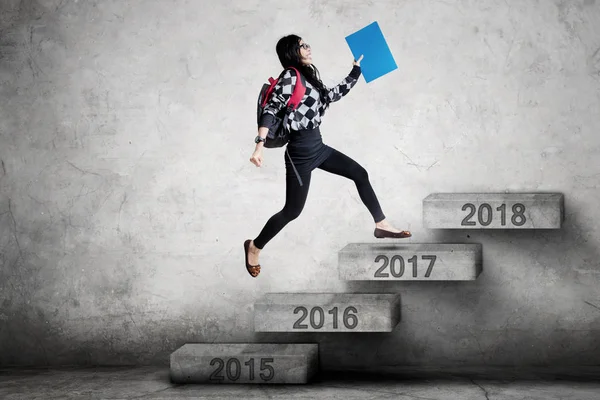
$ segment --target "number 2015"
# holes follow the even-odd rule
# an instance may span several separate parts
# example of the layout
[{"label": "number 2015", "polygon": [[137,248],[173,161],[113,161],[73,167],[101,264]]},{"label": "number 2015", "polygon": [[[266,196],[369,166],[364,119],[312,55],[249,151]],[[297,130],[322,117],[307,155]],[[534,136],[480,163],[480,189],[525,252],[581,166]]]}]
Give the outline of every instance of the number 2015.
[{"label": "number 2015", "polygon": [[[379,278],[387,278],[390,276],[387,272],[383,272],[386,267],[390,266],[390,272],[394,278],[399,278],[403,276],[405,271],[405,262],[403,257],[399,255],[395,255],[390,259],[384,255],[378,255],[375,259],[376,263],[382,260],[384,261],[383,265],[376,270],[374,277]],[[430,277],[434,264],[437,258],[435,255],[423,255],[422,259],[430,261],[429,265],[425,274],[425,278]],[[413,264],[413,277],[417,277],[417,257],[416,255],[407,260],[408,262]],[[395,266],[397,260],[399,263],[399,271],[397,272]]]},{"label": "number 2015", "polygon": [[[214,372],[210,375],[209,379],[212,381],[224,381],[224,375],[219,375],[224,368],[227,376],[230,381],[236,381],[240,378],[242,369],[240,361],[236,358],[229,358],[226,363],[220,358],[213,358],[210,363],[211,366],[217,364],[219,364]],[[264,382],[273,379],[275,372],[274,368],[270,364],[275,360],[272,358],[260,358],[260,372],[259,376]],[[251,358],[243,364],[249,367],[249,380],[255,380],[255,359]],[[267,371],[269,373],[264,373],[263,371]],[[234,364],[236,368],[232,368]]]},{"label": "number 2015", "polygon": [[[462,211],[470,209],[469,213],[461,222],[461,226],[475,226],[477,222],[469,220],[477,213],[477,218],[480,225],[485,226],[490,225],[493,219],[492,208],[489,203],[483,203],[477,208],[473,203],[467,203],[462,206]],[[524,214],[525,210],[525,206],[521,203],[517,203],[512,206],[512,213],[511,222],[514,226],[521,226],[525,224],[526,218]],[[496,208],[496,211],[500,211],[501,217],[501,225],[506,226],[506,204],[503,204]],[[484,210],[485,210],[488,217],[484,218]]]}]

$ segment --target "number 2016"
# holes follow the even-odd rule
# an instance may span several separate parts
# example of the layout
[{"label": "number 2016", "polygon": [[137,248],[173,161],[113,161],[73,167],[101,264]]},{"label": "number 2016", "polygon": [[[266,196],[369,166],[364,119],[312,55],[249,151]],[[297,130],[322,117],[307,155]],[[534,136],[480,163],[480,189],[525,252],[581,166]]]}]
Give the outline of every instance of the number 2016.
[{"label": "number 2016", "polygon": [[[317,306],[312,308],[310,312],[310,322],[312,329],[321,329],[324,325],[325,317],[323,308]],[[357,308],[350,306],[344,309],[342,321],[344,325],[347,329],[354,329],[358,324],[358,318],[356,314],[351,314],[351,312],[357,313]],[[293,324],[293,329],[308,329],[308,325],[302,323],[309,314],[309,312],[307,308],[303,306],[297,306],[293,312],[295,314],[300,313],[304,314]],[[338,307],[334,307],[327,313],[333,315],[333,329],[338,329]],[[316,320],[315,314],[319,314],[318,323]]]},{"label": "number 2016", "polygon": [[[399,278],[403,276],[405,271],[405,263],[403,257],[399,255],[395,255],[390,259],[384,255],[379,255],[375,258],[375,262],[384,261],[383,265],[376,271],[374,277],[379,278],[387,278],[390,276],[387,272],[383,272],[389,263],[391,275],[395,278]],[[426,278],[430,277],[434,264],[437,258],[435,255],[423,255],[422,259],[430,261],[429,265],[425,274]],[[417,257],[416,255],[407,260],[408,262],[413,264],[413,277],[417,277]],[[399,272],[396,271],[395,262],[399,261]]]},{"label": "number 2016", "polygon": [[[477,222],[469,220],[477,213],[477,218],[480,225],[485,226],[490,225],[493,219],[492,208],[489,203],[483,203],[477,208],[473,203],[467,203],[462,206],[462,211],[470,209],[469,213],[461,222],[461,226],[475,226]],[[521,226],[525,224],[526,218],[524,214],[525,210],[525,206],[521,203],[517,203],[512,206],[512,213],[511,222],[514,226]],[[506,204],[503,204],[495,209],[501,213],[501,225],[506,226]],[[484,209],[486,212],[488,218],[484,218]]]}]

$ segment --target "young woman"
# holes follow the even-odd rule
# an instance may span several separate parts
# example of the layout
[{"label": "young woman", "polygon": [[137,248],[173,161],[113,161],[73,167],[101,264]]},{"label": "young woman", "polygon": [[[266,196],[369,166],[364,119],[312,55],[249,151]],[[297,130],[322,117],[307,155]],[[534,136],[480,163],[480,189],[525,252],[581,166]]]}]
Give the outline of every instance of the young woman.
[{"label": "young woman", "polygon": [[[361,199],[373,217],[375,224],[374,236],[378,238],[404,238],[412,236],[409,231],[399,231],[387,222],[364,168],[351,158],[323,143],[319,127],[321,119],[330,103],[337,101],[347,94],[357,82],[361,73],[360,64],[362,56],[358,60],[354,60],[351,72],[342,82],[332,89],[326,88],[320,79],[319,71],[312,63],[311,47],[296,35],[287,35],[277,42],[276,51],[283,68],[294,67],[304,76],[306,83],[306,92],[297,109],[289,116],[290,139],[284,157],[286,169],[286,198],[284,208],[269,219],[260,233],[254,240],[247,239],[244,243],[246,269],[253,278],[260,274],[259,254],[266,244],[291,221],[299,216],[305,204],[309,188],[312,170],[316,168],[350,179],[354,181]],[[286,106],[296,83],[296,74],[289,69],[279,80],[274,88],[272,98],[265,108],[259,124],[258,135],[255,139],[256,148],[249,160],[259,168],[262,163],[263,143],[269,128],[274,121],[273,116]]]}]

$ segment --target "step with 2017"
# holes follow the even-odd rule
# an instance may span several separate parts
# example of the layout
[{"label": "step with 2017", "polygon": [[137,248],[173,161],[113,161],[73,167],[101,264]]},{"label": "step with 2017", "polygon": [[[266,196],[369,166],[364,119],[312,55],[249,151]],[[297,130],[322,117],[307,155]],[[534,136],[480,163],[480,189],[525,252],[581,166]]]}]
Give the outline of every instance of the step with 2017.
[{"label": "step with 2017", "polygon": [[339,275],[341,279],[353,281],[389,280],[408,281],[465,281],[477,279],[482,270],[482,244],[447,244],[431,243],[417,244],[351,243],[346,246],[338,253]]}]

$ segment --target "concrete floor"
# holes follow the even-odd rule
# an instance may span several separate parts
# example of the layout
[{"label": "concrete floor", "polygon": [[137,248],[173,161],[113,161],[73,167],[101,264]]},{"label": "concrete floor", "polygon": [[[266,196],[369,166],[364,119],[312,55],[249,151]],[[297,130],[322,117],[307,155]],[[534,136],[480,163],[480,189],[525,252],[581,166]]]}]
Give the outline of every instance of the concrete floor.
[{"label": "concrete floor", "polygon": [[357,376],[339,375],[322,376],[315,382],[308,385],[288,386],[248,385],[178,385],[170,383],[168,367],[91,367],[87,368],[19,369],[0,369],[0,399],[6,400],[99,399],[287,399],[313,399],[326,400],[330,399],[359,400],[373,399],[426,400],[448,399],[467,400],[506,400],[510,399],[545,400],[563,399],[600,400],[600,381],[596,370],[582,370],[580,375],[577,371],[570,370],[568,374],[524,374],[526,380],[514,379],[484,379],[481,372],[472,374],[466,373],[452,376],[428,372],[392,377],[369,378],[357,380]]}]

